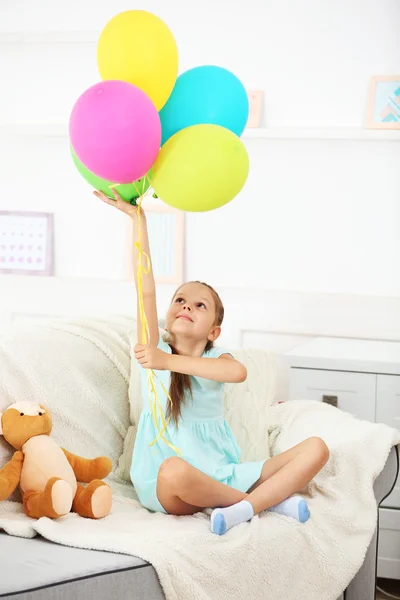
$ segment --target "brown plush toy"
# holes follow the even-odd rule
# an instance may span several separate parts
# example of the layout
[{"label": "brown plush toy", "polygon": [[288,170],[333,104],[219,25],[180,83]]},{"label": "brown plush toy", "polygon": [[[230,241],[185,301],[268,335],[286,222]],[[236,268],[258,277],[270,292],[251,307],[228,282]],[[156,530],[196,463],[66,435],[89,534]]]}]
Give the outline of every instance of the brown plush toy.
[{"label": "brown plush toy", "polygon": [[[39,404],[27,402],[17,402],[9,407],[0,417],[0,432],[9,444],[17,450],[11,459],[0,471],[0,501],[7,499],[19,484],[23,495],[23,503],[25,512],[29,517],[36,518],[44,517],[57,518],[73,511],[84,517],[97,519],[105,516],[110,512],[112,501],[111,488],[101,480],[111,472],[112,462],[106,457],[91,459],[81,458],[61,448],[50,436],[52,425],[51,415],[48,409]],[[77,481],[89,484],[85,488]]]}]

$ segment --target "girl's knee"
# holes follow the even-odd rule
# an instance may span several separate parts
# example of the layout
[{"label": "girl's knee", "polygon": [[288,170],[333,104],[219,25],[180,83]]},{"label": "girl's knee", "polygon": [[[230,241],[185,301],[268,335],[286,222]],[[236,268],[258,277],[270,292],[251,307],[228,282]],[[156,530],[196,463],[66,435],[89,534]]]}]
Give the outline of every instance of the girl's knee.
[{"label": "girl's knee", "polygon": [[167,482],[171,485],[176,484],[179,479],[186,473],[188,464],[182,459],[178,457],[169,457],[162,463],[159,469],[158,476],[158,480],[163,482]]},{"label": "girl's knee", "polygon": [[329,449],[325,442],[321,438],[317,437],[311,437],[307,439],[307,444],[309,449],[312,453],[313,457],[324,465],[328,461],[330,454]]}]

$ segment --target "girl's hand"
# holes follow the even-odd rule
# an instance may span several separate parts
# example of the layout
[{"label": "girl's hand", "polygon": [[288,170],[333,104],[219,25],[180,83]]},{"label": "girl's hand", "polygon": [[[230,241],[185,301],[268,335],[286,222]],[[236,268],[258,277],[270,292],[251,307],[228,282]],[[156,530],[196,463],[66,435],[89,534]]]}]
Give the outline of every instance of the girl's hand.
[{"label": "girl's hand", "polygon": [[170,355],[167,353],[154,346],[146,346],[141,344],[137,344],[134,349],[135,357],[142,366],[147,369],[164,370],[168,369],[167,363]]},{"label": "girl's hand", "polygon": [[116,190],[117,189],[112,188],[111,190],[113,194],[115,199],[109,198],[104,192],[100,191],[94,191],[93,194],[98,198],[107,204],[114,206],[123,213],[127,214],[132,217],[137,216],[138,211],[140,210],[141,217],[145,218],[143,210],[124,201]]}]

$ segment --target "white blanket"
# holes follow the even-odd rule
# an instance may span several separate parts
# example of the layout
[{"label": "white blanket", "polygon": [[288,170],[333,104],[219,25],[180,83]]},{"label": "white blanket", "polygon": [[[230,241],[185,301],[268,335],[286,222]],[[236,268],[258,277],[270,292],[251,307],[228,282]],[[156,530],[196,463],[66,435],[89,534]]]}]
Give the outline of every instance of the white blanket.
[{"label": "white blanket", "polygon": [[19,504],[8,502],[0,505],[0,527],[13,535],[30,537],[38,533],[50,540],[66,545],[112,551],[139,556],[154,565],[168,600],[241,600],[245,598],[269,598],[283,600],[336,600],[360,568],[376,525],[377,511],[372,484],[382,469],[392,446],[400,441],[400,432],[385,426],[360,421],[332,407],[308,401],[299,401],[275,405],[270,412],[272,454],[285,449],[311,435],[321,435],[331,448],[331,459],[305,492],[311,511],[311,519],[305,524],[276,514],[266,513],[229,531],[225,536],[217,537],[209,532],[209,516],[203,513],[190,517],[176,517],[149,513],[139,506],[128,483],[113,482],[115,500],[111,515],[97,522],[70,515],[55,521],[49,519],[31,520],[22,514]]}]

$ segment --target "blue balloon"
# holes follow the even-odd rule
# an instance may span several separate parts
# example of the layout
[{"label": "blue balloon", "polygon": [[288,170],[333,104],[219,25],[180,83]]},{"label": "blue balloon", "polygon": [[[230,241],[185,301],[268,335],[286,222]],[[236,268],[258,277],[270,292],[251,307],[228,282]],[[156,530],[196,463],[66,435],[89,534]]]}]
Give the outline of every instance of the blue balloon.
[{"label": "blue balloon", "polygon": [[216,66],[198,66],[183,73],[178,77],[170,97],[160,112],[160,116],[162,128],[162,145],[177,132],[189,126],[200,124],[214,124],[227,128],[238,136],[243,133],[248,119],[249,105],[247,93],[241,81],[232,73],[224,68]]}]

